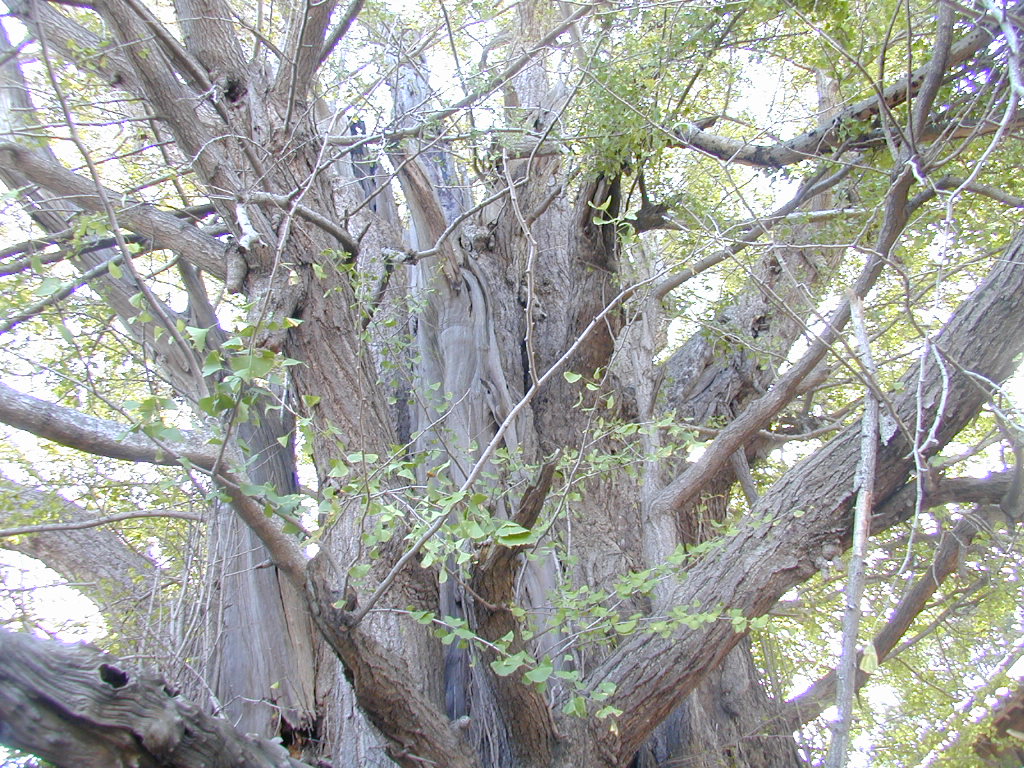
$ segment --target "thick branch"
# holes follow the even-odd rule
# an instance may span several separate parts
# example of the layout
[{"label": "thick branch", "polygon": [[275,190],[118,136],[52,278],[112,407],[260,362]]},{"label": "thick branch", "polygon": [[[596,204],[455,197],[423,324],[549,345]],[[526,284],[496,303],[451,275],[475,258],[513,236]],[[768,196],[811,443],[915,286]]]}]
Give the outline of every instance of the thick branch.
[{"label": "thick branch", "polygon": [[309,583],[309,604],[318,628],[324,638],[345,666],[346,675],[354,689],[358,703],[370,721],[375,724],[388,739],[387,751],[392,760],[405,768],[420,768],[424,765],[442,765],[451,768],[475,768],[479,762],[455,726],[424,694],[416,684],[416,676],[405,669],[401,660],[378,643],[358,626],[352,626],[352,616],[332,606],[332,599],[321,583],[311,576]]},{"label": "thick branch", "polygon": [[[514,637],[508,648],[509,653],[516,653],[528,647],[521,636],[521,624],[511,610],[515,604],[516,578],[523,561],[520,556],[523,547],[509,547],[493,544],[482,555],[480,563],[472,574],[471,591],[478,599],[474,611],[477,623],[474,629],[487,641],[494,642],[511,633]],[[536,688],[524,684],[518,675],[495,676],[493,682],[498,693],[498,703],[503,709],[518,748],[536,764],[549,764],[554,746],[555,730],[550,710],[544,696]],[[538,518],[551,485],[557,461],[553,459],[543,466],[536,482],[524,493],[514,520],[525,528],[532,528]],[[494,656],[485,654],[489,662]]]},{"label": "thick branch", "polygon": [[85,645],[71,646],[23,634],[0,631],[0,742],[35,754],[61,768],[105,768],[118,765],[225,768],[302,768],[305,764],[290,758],[286,750],[274,742],[237,733],[226,721],[205,714],[194,704],[176,695],[159,676],[129,669],[118,659]]},{"label": "thick branch", "polygon": [[[670,637],[636,636],[622,645],[588,679],[590,687],[609,680],[617,687],[608,703],[622,710],[617,735],[598,727],[591,731],[610,763],[624,764],[650,732],[720,661],[740,639],[730,620],[713,618],[735,610],[747,618],[763,615],[788,590],[810,577],[823,550],[849,546],[851,506],[855,495],[855,469],[860,448],[859,425],[851,425],[819,451],[790,470],[763,495],[743,527],[690,569],[675,589],[672,602],[709,617],[695,630],[680,629]],[[930,354],[906,373],[892,401],[900,421],[913,424],[919,406],[929,411],[942,407],[934,440],[926,449],[924,458],[937,452],[967,425],[988,397],[977,377],[994,382],[1004,381],[1015,369],[1017,356],[1024,350],[1024,336],[1007,331],[1024,326],[1024,230],[995,264],[989,278],[968,298],[934,341],[945,357],[941,367]],[[904,486],[914,467],[911,442],[905,434],[883,434],[875,483],[877,498],[885,499]],[[887,513],[883,504],[874,517],[876,531],[886,528],[903,519]]]},{"label": "thick branch", "polygon": [[[696,149],[725,161],[758,167],[779,168],[824,155],[837,148],[849,134],[849,127],[857,123],[874,120],[885,109],[895,108],[914,96],[934,67],[931,60],[893,85],[844,109],[830,122],[790,140],[771,145],[756,145],[740,139],[734,139],[707,132],[690,123],[676,130],[677,146]],[[961,64],[990,43],[994,36],[989,26],[980,25],[951,46],[945,61],[947,71]]]},{"label": "thick branch", "polygon": [[274,89],[287,100],[289,118],[297,105],[304,101],[313,83],[313,76],[320,63],[327,30],[331,16],[336,5],[336,0],[321,0],[317,2],[307,0],[303,2],[296,2],[290,18],[285,52],[288,58],[287,65],[281,67]]},{"label": "thick branch", "polygon": [[0,530],[0,538],[19,536],[17,543],[10,540],[0,541],[0,546],[17,551],[39,560],[69,581],[80,585],[91,584],[83,590],[93,599],[100,603],[136,593],[140,584],[150,576],[154,566],[149,560],[129,547],[113,531],[84,528],[96,515],[54,493],[47,493],[0,478],[0,524],[23,523],[27,520],[61,520],[40,530],[38,526],[24,525]]},{"label": "thick branch", "polygon": [[[176,13],[181,27],[185,47],[208,72],[212,81],[220,80],[237,81],[246,68],[245,58],[232,23],[232,11],[225,0],[175,0]],[[230,88],[244,87],[242,83],[228,82],[223,85]]]},{"label": "thick branch", "polygon": [[187,431],[180,442],[175,442],[173,454],[161,448],[155,440],[133,431],[130,425],[91,416],[71,408],[51,403],[19,392],[0,382],[0,421],[43,438],[90,454],[131,461],[170,466],[179,465],[182,458],[208,471],[214,468],[222,452],[221,446],[209,444],[210,434]]},{"label": "thick branch", "polygon": [[[201,232],[172,214],[137,201],[126,200],[118,212],[119,223],[152,242],[155,248],[172,251],[196,266],[223,280],[226,275],[225,257],[230,246]],[[10,142],[0,142],[0,168],[22,174],[54,194],[68,198],[81,208],[94,212],[104,212],[102,198],[91,181],[74,173],[36,153]],[[123,196],[107,188],[104,193],[108,200],[119,200]]]}]

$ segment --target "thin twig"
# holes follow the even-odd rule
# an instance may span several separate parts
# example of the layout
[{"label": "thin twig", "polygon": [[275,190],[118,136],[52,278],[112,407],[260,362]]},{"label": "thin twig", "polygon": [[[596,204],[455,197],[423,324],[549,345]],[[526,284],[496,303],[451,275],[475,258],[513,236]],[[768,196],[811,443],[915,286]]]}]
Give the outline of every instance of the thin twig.
[{"label": "thin twig", "polygon": [[[858,471],[858,492],[854,510],[853,538],[848,569],[845,610],[842,625],[842,648],[837,669],[836,703],[839,717],[833,727],[833,736],[825,763],[826,768],[842,768],[847,764],[858,666],[857,638],[860,624],[860,606],[865,584],[865,560],[873,507],[874,479],[878,458],[879,403],[870,385],[865,392],[865,407],[861,431],[861,459]],[[860,362],[869,381],[877,381],[875,364],[872,357],[861,297],[850,294],[851,319],[857,337]]]}]

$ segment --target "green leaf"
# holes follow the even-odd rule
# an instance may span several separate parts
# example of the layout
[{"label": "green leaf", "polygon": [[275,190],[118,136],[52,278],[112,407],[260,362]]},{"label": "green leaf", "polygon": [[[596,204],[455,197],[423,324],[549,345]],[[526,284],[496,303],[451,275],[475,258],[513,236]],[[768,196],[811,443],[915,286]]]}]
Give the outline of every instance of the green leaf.
[{"label": "green leaf", "polygon": [[497,542],[507,547],[519,546],[529,543],[533,537],[533,533],[529,530],[511,521],[503,521],[501,525],[495,532],[494,537]]},{"label": "green leaf", "polygon": [[186,326],[184,330],[198,350],[202,351],[205,347],[209,329],[189,326]]},{"label": "green leaf", "polygon": [[116,260],[111,260],[108,264],[108,269],[109,273],[113,278],[117,279],[121,279],[123,276],[123,271],[122,269]]},{"label": "green leaf", "polygon": [[639,619],[639,615],[635,615],[629,619],[624,621],[614,623],[613,627],[616,632],[623,635],[627,635],[633,632],[637,627]]},{"label": "green leaf", "polygon": [[539,684],[545,683],[550,678],[553,671],[553,666],[550,659],[546,657],[538,667],[528,671],[525,675],[525,679],[532,683]]},{"label": "green leaf", "polygon": [[577,373],[570,371],[564,371],[563,376],[567,382],[572,383],[576,383],[582,378],[582,374]]},{"label": "green leaf", "polygon": [[277,355],[270,349],[258,349],[249,354],[238,355],[230,359],[231,369],[245,380],[264,378],[275,366],[277,362]]},{"label": "green leaf", "polygon": [[862,655],[859,665],[859,669],[869,675],[872,674],[879,668],[879,661],[876,648],[873,642],[869,642],[864,649]]},{"label": "green leaf", "polygon": [[41,297],[46,297],[52,295],[61,289],[64,284],[60,279],[53,277],[47,277],[42,280],[40,285],[35,289],[34,293]]},{"label": "green leaf", "polygon": [[498,675],[503,677],[511,674],[515,672],[528,662],[528,655],[524,650],[507,657],[496,659],[490,663],[492,670]]},{"label": "green leaf", "polygon": [[586,716],[587,712],[586,699],[581,696],[575,696],[566,702],[562,708],[562,712],[568,715],[582,718]]}]

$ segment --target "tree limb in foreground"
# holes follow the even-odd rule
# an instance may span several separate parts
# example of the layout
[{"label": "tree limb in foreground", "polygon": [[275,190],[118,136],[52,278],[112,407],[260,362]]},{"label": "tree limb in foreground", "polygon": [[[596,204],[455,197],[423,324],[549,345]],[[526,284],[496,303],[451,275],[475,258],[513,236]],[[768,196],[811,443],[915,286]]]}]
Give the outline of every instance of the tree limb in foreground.
[{"label": "tree limb in foreground", "polygon": [[307,765],[291,758],[283,747],[270,740],[239,734],[228,722],[204,713],[194,704],[176,695],[159,676],[126,668],[119,659],[86,645],[68,645],[20,633],[0,631],[0,743],[35,754],[61,768],[104,768],[121,765],[174,768],[302,768]]},{"label": "tree limb in foreground", "polygon": [[164,451],[157,442],[140,433],[132,431],[132,426],[92,416],[68,407],[55,404],[22,393],[0,382],[0,421],[14,427],[52,441],[90,454],[131,461],[173,466],[179,465],[181,457],[208,471],[216,466],[222,453],[221,446],[209,444],[210,434],[185,432],[183,441],[174,444],[174,452]]}]

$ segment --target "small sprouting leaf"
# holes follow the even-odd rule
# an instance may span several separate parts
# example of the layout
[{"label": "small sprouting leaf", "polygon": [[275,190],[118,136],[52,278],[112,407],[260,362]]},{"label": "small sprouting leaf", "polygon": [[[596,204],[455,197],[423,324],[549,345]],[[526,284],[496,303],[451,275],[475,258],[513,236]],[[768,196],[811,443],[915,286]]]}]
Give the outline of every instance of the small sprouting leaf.
[{"label": "small sprouting leaf", "polygon": [[562,708],[562,712],[565,714],[582,718],[586,716],[586,699],[581,696],[575,696],[566,702]]},{"label": "small sprouting leaf", "polygon": [[108,264],[108,270],[110,275],[114,278],[119,279],[123,277],[123,271],[122,269],[116,260],[111,260]]},{"label": "small sprouting leaf", "polygon": [[873,673],[878,669],[879,661],[876,648],[873,642],[869,642],[864,649],[860,660],[859,667],[862,671],[869,675]]},{"label": "small sprouting leaf", "polygon": [[571,383],[575,383],[581,379],[582,375],[578,373],[570,371],[564,371],[563,376],[567,382]]},{"label": "small sprouting leaf", "polygon": [[40,285],[35,289],[34,293],[39,296],[44,297],[49,296],[57,292],[63,286],[63,282],[57,278],[53,277],[47,277],[42,280]]}]

